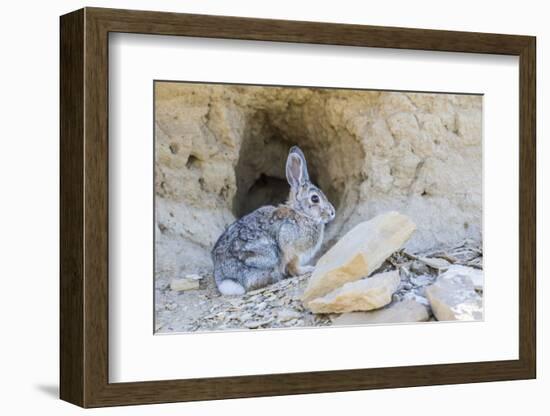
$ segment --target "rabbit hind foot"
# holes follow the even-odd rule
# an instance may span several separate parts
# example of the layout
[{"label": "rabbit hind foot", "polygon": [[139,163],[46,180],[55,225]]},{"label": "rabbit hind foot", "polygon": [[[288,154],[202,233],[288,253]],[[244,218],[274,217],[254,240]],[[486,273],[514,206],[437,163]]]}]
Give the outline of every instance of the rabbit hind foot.
[{"label": "rabbit hind foot", "polygon": [[221,294],[225,296],[242,295],[246,292],[245,288],[234,280],[230,279],[225,279],[219,283],[218,288]]}]

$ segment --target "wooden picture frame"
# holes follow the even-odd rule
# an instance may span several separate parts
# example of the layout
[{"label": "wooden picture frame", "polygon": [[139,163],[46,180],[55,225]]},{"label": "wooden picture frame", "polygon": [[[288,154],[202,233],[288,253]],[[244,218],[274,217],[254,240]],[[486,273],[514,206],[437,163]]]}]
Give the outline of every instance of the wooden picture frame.
[{"label": "wooden picture frame", "polygon": [[[86,8],[62,16],[60,22],[61,110],[60,131],[61,136],[60,295],[60,395],[62,399],[83,407],[91,407],[344,391],[536,378],[536,146],[535,141],[536,115],[536,41],[534,37],[524,36],[336,24],[92,8]],[[520,235],[519,270],[519,359],[515,360],[348,370],[124,383],[110,383],[108,377],[108,124],[108,35],[113,32],[287,42],[472,53],[512,55],[519,57],[520,75],[519,86],[520,141],[519,230]]]}]

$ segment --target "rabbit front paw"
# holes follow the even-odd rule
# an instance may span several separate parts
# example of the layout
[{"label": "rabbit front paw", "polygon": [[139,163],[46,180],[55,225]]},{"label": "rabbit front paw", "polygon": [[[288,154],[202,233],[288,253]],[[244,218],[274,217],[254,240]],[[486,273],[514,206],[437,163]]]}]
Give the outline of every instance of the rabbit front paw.
[{"label": "rabbit front paw", "polygon": [[295,257],[287,263],[286,270],[288,276],[297,276],[312,272],[314,269],[314,267],[309,265],[305,266],[300,266],[298,257]]}]

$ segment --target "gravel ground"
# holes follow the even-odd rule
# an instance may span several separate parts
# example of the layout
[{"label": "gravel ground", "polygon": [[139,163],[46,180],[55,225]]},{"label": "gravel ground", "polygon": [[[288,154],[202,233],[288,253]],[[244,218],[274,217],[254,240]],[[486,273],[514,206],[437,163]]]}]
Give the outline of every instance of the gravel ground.
[{"label": "gravel ground", "polygon": [[[337,314],[317,315],[305,310],[300,300],[310,274],[287,279],[267,287],[250,292],[238,297],[224,297],[218,293],[211,273],[203,272],[199,289],[180,292],[170,290],[170,280],[158,278],[155,283],[155,328],[157,333],[169,333],[232,330],[252,330],[266,328],[311,327],[330,326]],[[403,250],[393,254],[377,271],[400,270],[401,284],[393,296],[394,301],[412,298],[424,304],[429,305],[424,292],[425,287],[433,283],[439,274],[452,264],[463,265],[481,269],[483,257],[480,243],[467,240],[458,245],[419,253],[409,253]]]}]

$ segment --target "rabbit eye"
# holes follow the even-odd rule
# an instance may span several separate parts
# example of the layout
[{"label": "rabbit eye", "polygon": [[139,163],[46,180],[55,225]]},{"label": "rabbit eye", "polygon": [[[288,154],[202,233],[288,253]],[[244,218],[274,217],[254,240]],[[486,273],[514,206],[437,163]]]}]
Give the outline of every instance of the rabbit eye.
[{"label": "rabbit eye", "polygon": [[311,196],[311,201],[314,203],[319,203],[320,199],[319,200],[319,196],[314,194],[314,195]]}]

